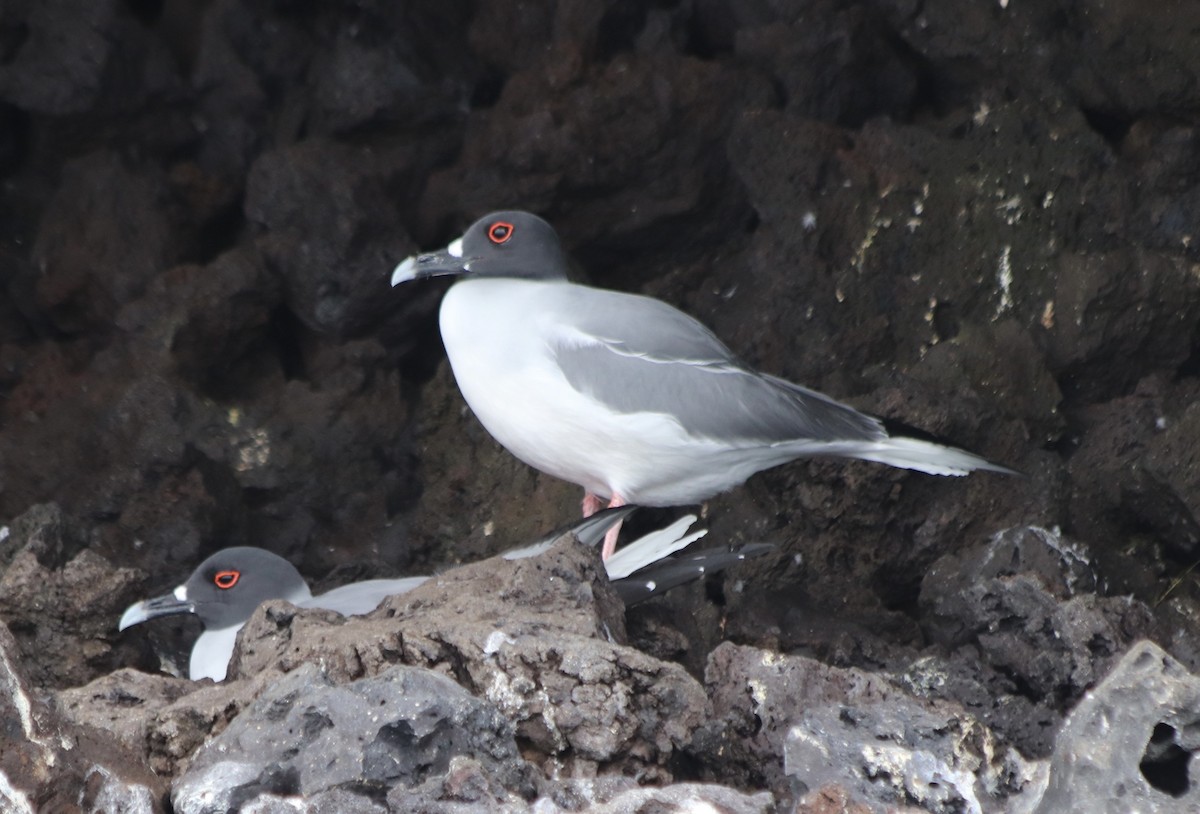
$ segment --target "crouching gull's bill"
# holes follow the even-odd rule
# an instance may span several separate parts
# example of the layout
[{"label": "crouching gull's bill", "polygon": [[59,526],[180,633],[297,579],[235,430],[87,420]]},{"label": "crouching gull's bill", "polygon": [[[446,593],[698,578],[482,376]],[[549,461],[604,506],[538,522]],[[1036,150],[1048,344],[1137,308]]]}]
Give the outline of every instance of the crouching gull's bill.
[{"label": "crouching gull's bill", "polygon": [[[938,475],[964,475],[975,469],[1014,474],[1011,470],[964,450],[897,432],[883,421],[802,386],[748,368],[704,325],[660,300],[569,283],[567,262],[553,227],[528,212],[504,211],[485,216],[445,249],[408,258],[393,271],[392,285],[432,276],[457,275],[440,308],[440,330],[456,381],[467,403],[491,435],[518,458],[540,470],[584,487],[583,514],[593,514],[603,503],[661,506],[695,503],[743,483],[753,473],[805,456],[832,456],[863,459]],[[607,560],[614,548],[619,525],[606,538],[603,554]]]},{"label": "crouching gull's bill", "polygon": [[[193,646],[189,663],[190,679],[210,678],[221,682],[225,677],[238,632],[259,604],[270,599],[284,599],[299,607],[329,609],[345,615],[362,615],[374,610],[386,597],[406,593],[428,580],[428,576],[355,582],[313,597],[304,577],[286,560],[260,547],[232,547],[216,552],[199,565],[184,584],[165,595],[133,604],[121,615],[119,630],[165,615],[192,613],[199,617],[205,628]],[[705,534],[706,530],[688,531],[697,518],[691,514],[626,546],[604,564],[609,577],[627,606],[774,548],[771,544],[750,544],[735,550],[719,548],[676,554]],[[584,544],[597,547],[609,528],[623,520],[635,507],[629,506],[600,512],[529,546],[502,554],[510,560],[540,555],[565,533],[573,533]]]}]

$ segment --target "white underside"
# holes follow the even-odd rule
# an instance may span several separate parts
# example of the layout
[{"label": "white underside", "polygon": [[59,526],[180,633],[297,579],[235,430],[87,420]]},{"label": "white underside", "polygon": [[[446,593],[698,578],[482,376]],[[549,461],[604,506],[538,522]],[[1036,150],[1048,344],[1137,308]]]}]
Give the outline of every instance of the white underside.
[{"label": "white underside", "polygon": [[189,668],[189,678],[193,680],[208,678],[218,682],[223,681],[227,675],[228,664],[233,652],[237,634],[245,623],[225,628],[206,630],[201,634],[193,646],[190,657]]},{"label": "white underside", "polygon": [[457,282],[447,293],[440,311],[441,333],[458,386],[469,406],[491,435],[518,458],[541,471],[577,484],[605,499],[619,493],[627,502],[651,506],[666,506],[694,502],[742,483],[752,473],[795,457],[783,452],[764,454],[764,448],[739,449],[688,435],[672,417],[659,413],[618,414],[571,386],[554,361],[552,344],[564,338],[563,328],[552,320],[557,310],[555,292],[563,284],[509,279],[474,279]]},{"label": "white underside", "polygon": [[442,338],[461,393],[482,424],[499,443],[527,464],[607,499],[617,493],[631,504],[666,506],[694,503],[739,485],[755,473],[800,457],[826,455],[861,458],[937,474],[963,474],[987,462],[968,453],[915,439],[886,439],[872,442],[816,443],[805,440],[768,445],[740,439],[726,441],[689,435],[673,417],[660,413],[618,413],[571,386],[556,364],[553,346],[575,339],[555,316],[564,314],[563,283],[524,280],[478,278],[459,281],[448,291],[439,313]]}]

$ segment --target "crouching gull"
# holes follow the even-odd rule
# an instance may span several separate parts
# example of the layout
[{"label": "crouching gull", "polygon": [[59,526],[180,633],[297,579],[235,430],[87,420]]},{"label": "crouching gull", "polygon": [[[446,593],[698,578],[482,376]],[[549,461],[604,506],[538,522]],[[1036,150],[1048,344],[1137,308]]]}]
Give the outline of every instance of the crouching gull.
[{"label": "crouching gull", "polygon": [[[938,475],[963,475],[977,469],[1016,474],[969,452],[899,432],[884,422],[817,392],[747,367],[704,325],[660,300],[570,283],[567,278],[567,262],[554,228],[527,211],[502,211],[485,216],[443,250],[407,258],[392,272],[391,285],[434,276],[457,275],[440,308],[440,330],[453,373],[465,400],[490,434],[519,459],[542,471],[584,487],[583,515],[593,514],[602,504],[664,506],[696,503],[739,485],[756,472],[802,457],[829,456],[863,459]],[[602,553],[611,557],[620,525],[611,528]]]},{"label": "crouching gull", "polygon": [[[206,628],[193,645],[189,663],[189,679],[209,678],[223,682],[239,630],[263,601],[281,598],[299,607],[329,609],[348,616],[371,613],[386,597],[406,593],[431,578],[427,576],[355,582],[313,597],[306,581],[290,562],[264,549],[253,547],[232,547],[216,552],[199,565],[186,582],[169,594],[136,603],[125,610],[118,625],[119,631],[161,616],[189,613],[197,615]],[[675,554],[706,534],[706,530],[688,531],[697,518],[691,514],[626,546],[604,564],[618,594],[627,605],[658,595],[672,588],[774,548],[771,544],[748,544],[736,550],[718,548]],[[565,533],[572,533],[585,545],[596,547],[611,526],[622,521],[636,507],[628,506],[601,512],[528,546],[501,555],[508,559],[528,558],[544,552]]]}]

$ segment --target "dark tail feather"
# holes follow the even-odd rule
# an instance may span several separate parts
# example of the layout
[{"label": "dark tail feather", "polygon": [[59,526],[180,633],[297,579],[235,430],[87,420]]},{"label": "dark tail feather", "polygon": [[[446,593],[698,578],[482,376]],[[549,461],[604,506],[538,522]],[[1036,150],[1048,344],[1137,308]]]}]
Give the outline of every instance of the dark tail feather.
[{"label": "dark tail feather", "polygon": [[716,573],[731,565],[776,550],[776,545],[759,543],[746,545],[736,550],[716,548],[665,558],[613,583],[618,593],[627,606],[637,603],[709,574]]}]

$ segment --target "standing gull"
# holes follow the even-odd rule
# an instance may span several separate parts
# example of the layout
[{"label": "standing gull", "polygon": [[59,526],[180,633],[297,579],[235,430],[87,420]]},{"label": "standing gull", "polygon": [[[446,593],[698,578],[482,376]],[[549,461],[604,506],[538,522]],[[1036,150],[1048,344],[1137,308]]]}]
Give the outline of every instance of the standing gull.
[{"label": "standing gull", "polygon": [[[933,474],[961,476],[977,469],[1013,474],[1012,470],[960,449],[890,431],[883,421],[809,389],[747,367],[705,326],[668,304],[649,297],[594,288],[568,282],[566,259],[554,229],[538,216],[522,211],[502,211],[485,216],[443,250],[407,258],[393,272],[391,283],[452,274],[459,278],[446,294],[440,309],[440,330],[456,381],[467,403],[493,438],[528,465],[584,487],[583,513],[590,516],[608,499],[610,507],[631,503],[662,506],[696,503],[742,483],[754,473],[801,457],[830,456],[863,459]],[[606,560],[614,550],[619,524],[610,530],[602,552]]]},{"label": "standing gull", "polygon": [[[427,576],[359,581],[314,596],[305,580],[290,562],[267,550],[255,547],[231,547],[212,554],[193,571],[188,580],[170,593],[133,604],[125,610],[118,624],[119,631],[164,615],[195,614],[206,628],[192,646],[189,662],[189,678],[224,681],[238,632],[260,604],[270,599],[283,599],[300,607],[332,610],[347,616],[371,613],[386,597],[407,593],[432,578]],[[775,548],[769,544],[748,544],[736,550],[717,548],[677,553],[707,533],[704,529],[689,531],[697,517],[688,515],[631,543],[604,564],[618,594],[628,606]],[[636,507],[628,506],[599,513],[546,536],[531,545],[502,554],[511,561],[541,554],[565,534],[573,534],[582,544],[595,547],[613,524],[621,522]]]}]

